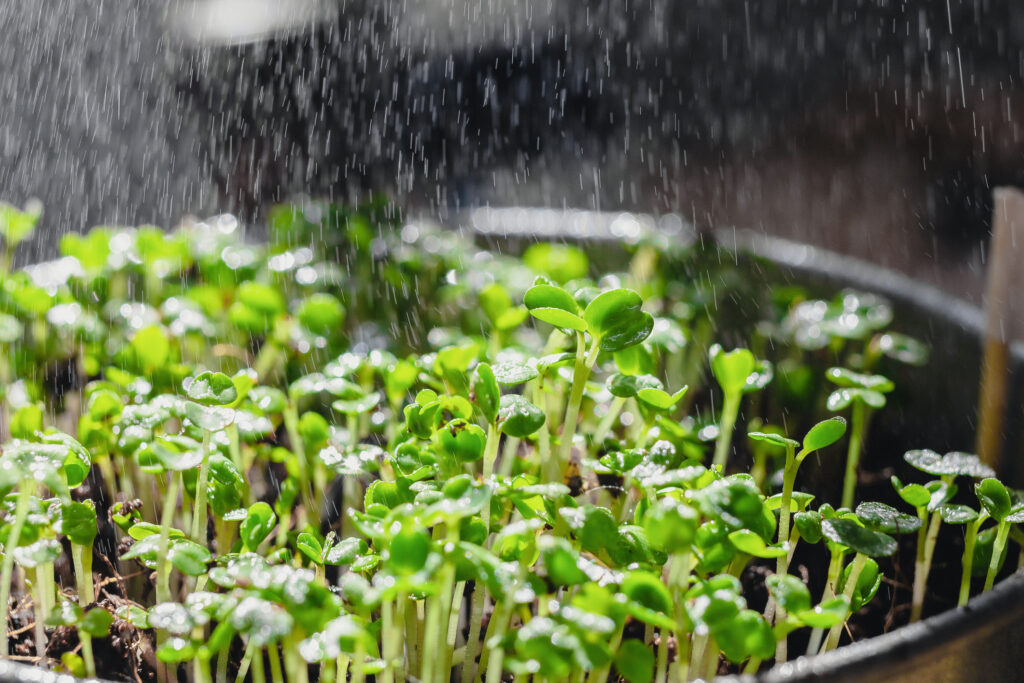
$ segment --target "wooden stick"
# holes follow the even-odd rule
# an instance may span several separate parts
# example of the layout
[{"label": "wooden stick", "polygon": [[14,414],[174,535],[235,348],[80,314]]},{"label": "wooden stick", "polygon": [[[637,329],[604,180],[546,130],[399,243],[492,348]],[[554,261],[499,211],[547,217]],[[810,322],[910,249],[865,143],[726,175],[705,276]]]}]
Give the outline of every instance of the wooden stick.
[{"label": "wooden stick", "polygon": [[1004,443],[1003,423],[1005,418],[1009,369],[1009,351],[1011,342],[1024,331],[1024,306],[1018,294],[1024,284],[1020,266],[1024,257],[1024,193],[1015,188],[1001,187],[994,190],[993,234],[989,250],[989,260],[985,301],[987,322],[982,367],[982,376],[978,404],[978,425],[976,449],[980,458],[998,472]]}]

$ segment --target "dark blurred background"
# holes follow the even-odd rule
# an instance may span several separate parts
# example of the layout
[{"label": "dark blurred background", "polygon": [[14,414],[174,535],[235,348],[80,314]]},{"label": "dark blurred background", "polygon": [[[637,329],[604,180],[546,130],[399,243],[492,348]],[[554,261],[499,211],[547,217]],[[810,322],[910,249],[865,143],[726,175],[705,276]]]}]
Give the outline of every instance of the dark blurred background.
[{"label": "dark blurred background", "polygon": [[270,203],[302,195],[350,201],[385,191],[407,212],[426,212],[447,220],[466,207],[521,205],[680,213],[702,229],[739,226],[819,244],[897,268],[969,298],[980,297],[992,186],[1024,183],[1024,144],[1018,122],[1024,100],[1024,12],[1011,0],[756,0],[578,0],[334,0],[209,0],[166,4],[141,1],[57,0],[41,4],[6,0],[0,9],[0,198],[20,204],[32,196],[44,201],[43,234],[22,255],[22,261],[54,252],[54,234],[102,223],[175,223],[182,215],[230,211],[256,223]]}]

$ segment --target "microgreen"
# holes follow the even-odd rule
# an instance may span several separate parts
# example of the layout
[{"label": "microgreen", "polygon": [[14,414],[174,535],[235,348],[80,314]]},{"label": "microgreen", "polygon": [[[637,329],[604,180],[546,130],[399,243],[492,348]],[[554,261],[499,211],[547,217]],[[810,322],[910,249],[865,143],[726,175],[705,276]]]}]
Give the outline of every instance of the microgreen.
[{"label": "microgreen", "polygon": [[[797,292],[768,292],[762,323],[752,329],[712,304],[741,298],[677,274],[722,268],[721,287],[738,287],[737,266],[640,238],[628,269],[599,275],[581,247],[537,243],[521,257],[482,251],[453,232],[396,223],[391,210],[375,202],[352,210],[311,203],[271,210],[268,245],[245,244],[236,221],[223,217],[165,232],[154,227],[100,229],[61,240],[62,262],[11,273],[8,254],[33,226],[39,211],[0,207],[0,230],[8,258],[0,295],[0,381],[9,439],[0,453],[0,601],[30,590],[35,617],[31,632],[13,629],[5,645],[22,647],[22,638],[75,674],[131,677],[92,648],[109,635],[152,628],[157,638],[138,641],[142,677],[196,681],[448,681],[498,683],[511,677],[580,683],[693,680],[785,661],[794,631],[810,631],[811,652],[835,648],[847,621],[874,598],[898,534],[918,533],[912,610],[918,615],[941,522],[965,525],[960,602],[967,601],[973,573],[992,585],[1022,515],[1018,499],[974,455],[912,450],[904,459],[923,476],[892,483],[914,515],[871,500],[852,507],[858,459],[872,411],[883,409],[895,387],[873,367],[924,362],[924,345],[887,328],[894,314],[882,300],[850,291],[818,303]],[[835,506],[817,468],[849,436],[843,504]],[[47,644],[56,628],[77,629],[80,651],[50,653]],[[954,499],[959,476],[977,479],[978,511]],[[790,568],[798,546],[816,585],[825,582],[820,600]],[[851,366],[826,371],[836,389],[825,401],[816,392],[824,358]],[[768,604],[762,614],[749,602],[767,565]],[[74,577],[74,602],[55,585],[55,570],[67,566]],[[82,382],[70,390],[50,384],[68,366]],[[75,438],[54,430],[55,424],[76,426]],[[756,464],[750,474],[738,470],[749,454]],[[740,346],[725,352],[716,337]]]},{"label": "microgreen", "polygon": [[890,380],[880,375],[860,373],[842,367],[832,367],[826,373],[826,378],[840,387],[829,395],[827,402],[828,409],[835,412],[843,410],[852,405],[852,411],[850,435],[842,493],[841,506],[849,508],[853,505],[862,445],[872,410],[883,408],[886,403],[885,394],[893,390],[894,386]]}]

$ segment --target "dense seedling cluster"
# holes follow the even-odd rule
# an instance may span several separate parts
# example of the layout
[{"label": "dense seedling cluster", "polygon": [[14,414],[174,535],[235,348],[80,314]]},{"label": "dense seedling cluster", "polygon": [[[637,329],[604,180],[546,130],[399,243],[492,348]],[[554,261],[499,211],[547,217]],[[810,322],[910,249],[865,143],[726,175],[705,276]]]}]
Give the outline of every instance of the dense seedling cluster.
[{"label": "dense seedling cluster", "polygon": [[[812,654],[839,646],[847,621],[873,600],[901,542],[916,549],[910,619],[920,618],[941,524],[965,529],[960,602],[967,601],[975,573],[991,587],[1024,513],[1018,500],[973,455],[912,450],[905,460],[922,474],[911,484],[894,477],[889,504],[857,499],[858,466],[873,413],[884,408],[894,382],[876,373],[895,363],[923,364],[927,352],[917,341],[886,330],[893,316],[885,302],[848,291],[827,302],[792,289],[775,291],[758,325],[742,329],[748,348],[724,349],[712,341],[730,334],[713,302],[730,300],[739,272],[719,259],[649,240],[633,245],[629,269],[595,278],[584,252],[574,247],[537,243],[520,258],[483,251],[453,233],[393,222],[382,205],[351,211],[315,205],[277,209],[267,246],[247,244],[231,218],[187,224],[177,230],[102,228],[62,239],[60,261],[2,273],[0,328],[3,427],[0,603],[9,605],[2,653],[45,667],[127,680],[256,681],[556,681],[685,681],[788,659],[790,646]],[[36,215],[4,205],[0,219],[7,252],[32,230]],[[807,470],[845,466],[845,484],[801,491]]]}]

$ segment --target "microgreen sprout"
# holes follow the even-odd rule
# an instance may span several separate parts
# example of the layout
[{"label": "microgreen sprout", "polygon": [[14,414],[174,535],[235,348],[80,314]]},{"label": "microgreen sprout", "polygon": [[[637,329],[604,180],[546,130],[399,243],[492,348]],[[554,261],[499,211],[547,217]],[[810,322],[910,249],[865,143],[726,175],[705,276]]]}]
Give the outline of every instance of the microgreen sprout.
[{"label": "microgreen sprout", "polygon": [[842,493],[841,507],[852,508],[857,480],[859,461],[872,409],[880,409],[886,405],[885,394],[893,390],[894,386],[890,380],[880,375],[870,375],[854,372],[845,368],[833,367],[826,372],[827,379],[840,387],[829,395],[826,405],[830,411],[837,412],[852,405],[852,412],[850,434]]},{"label": "microgreen sprout", "polygon": [[[1,452],[0,597],[8,606],[11,625],[0,654],[35,652],[41,665],[82,676],[203,683],[460,681],[683,682],[785,662],[799,631],[812,654],[838,647],[845,626],[874,598],[898,534],[917,534],[911,619],[942,605],[926,582],[934,558],[950,553],[940,523],[965,525],[960,603],[967,601],[976,573],[992,587],[1022,512],[1018,500],[973,455],[911,450],[904,460],[933,480],[893,481],[914,515],[869,499],[853,509],[858,463],[871,413],[884,407],[894,383],[872,372],[893,360],[916,366],[927,355],[923,345],[888,329],[893,311],[880,299],[847,291],[831,301],[812,301],[798,288],[770,292],[759,324],[733,323],[727,302],[748,298],[738,266],[691,249],[642,238],[622,272],[593,273],[587,253],[568,245],[533,244],[522,257],[483,251],[455,233],[398,222],[379,202],[351,209],[311,203],[271,210],[268,245],[247,244],[234,218],[197,221],[166,233],[153,227],[100,229],[62,239],[62,266],[5,272],[0,302],[0,380],[9,439]],[[842,505],[837,505],[816,467],[845,435],[849,441]],[[0,230],[9,254],[37,216],[0,206]],[[851,415],[827,417],[816,393],[824,356],[859,370],[828,369],[836,388],[826,406]],[[954,501],[959,477],[975,478],[979,511]],[[714,268],[728,296],[677,274]],[[66,367],[75,367],[74,388],[50,386]],[[807,566],[820,599],[791,567]],[[135,665],[105,654],[129,646]],[[742,410],[747,441],[733,439]],[[751,474],[735,470],[749,454],[755,463]],[[61,573],[74,577],[73,588],[58,589]],[[743,345],[727,353],[714,339]],[[909,556],[892,560],[909,575]],[[75,439],[53,428],[77,426]],[[75,629],[70,641],[53,629]]]}]

